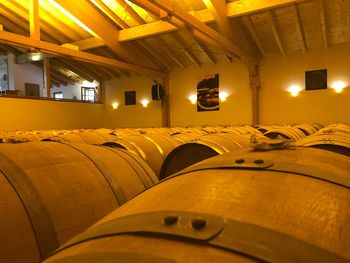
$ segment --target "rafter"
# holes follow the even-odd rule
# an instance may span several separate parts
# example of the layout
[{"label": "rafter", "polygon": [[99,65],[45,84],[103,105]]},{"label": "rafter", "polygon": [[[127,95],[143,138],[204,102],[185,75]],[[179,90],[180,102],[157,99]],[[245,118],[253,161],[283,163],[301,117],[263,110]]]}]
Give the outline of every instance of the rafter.
[{"label": "rafter", "polygon": [[200,49],[200,50],[207,58],[213,65],[216,65],[216,59],[214,55],[209,51],[209,49],[206,44],[201,41],[196,39],[197,38],[193,38],[193,41],[197,44]]},{"label": "rafter", "polygon": [[108,66],[135,72],[146,75],[163,76],[164,73],[155,70],[126,63],[117,60],[99,56],[84,52],[78,51],[73,50],[50,43],[44,41],[40,41],[36,40],[16,34],[11,33],[3,31],[0,31],[0,41],[8,44],[17,46],[26,47],[33,47],[37,48],[42,51],[51,54],[65,56],[70,57],[77,60],[81,60],[86,62]]},{"label": "rafter", "polygon": [[145,22],[141,16],[136,12],[133,9],[125,0],[116,0],[119,5],[127,12],[136,23],[140,24],[144,24]]},{"label": "rafter", "polygon": [[121,28],[124,29],[128,28],[128,26],[124,20],[123,20],[116,14],[101,0],[92,0],[93,3],[102,11],[115,23]]},{"label": "rafter", "polygon": [[291,7],[293,14],[294,19],[296,24],[296,28],[299,36],[300,36],[302,48],[303,52],[306,52],[307,48],[304,31],[302,27],[302,26],[299,13],[296,5],[294,3]]},{"label": "rafter", "polygon": [[130,63],[134,61],[138,61],[138,64],[146,65],[150,64],[145,61],[144,54],[135,49],[130,47],[126,48],[125,46],[118,42],[118,32],[108,20],[103,15],[96,11],[95,7],[90,3],[84,0],[50,0],[50,2],[55,3],[55,6],[67,14],[67,12],[73,17],[85,25],[85,27],[92,34],[96,37],[103,39],[108,47],[116,54],[126,61]]},{"label": "rafter", "polygon": [[326,25],[325,14],[324,9],[324,5],[323,0],[318,0],[319,6],[319,15],[321,27],[323,43],[323,47],[326,48],[328,48],[327,32]]},{"label": "rafter", "polygon": [[[168,0],[153,0],[152,3],[169,14],[175,17],[185,24],[189,25],[193,29],[198,31],[207,38],[208,38],[217,43],[223,49],[227,52],[239,56],[242,60],[249,59],[250,56],[245,52],[232,43],[229,39],[219,33],[197,19],[182,9],[175,3],[173,3]],[[146,0],[133,0],[133,2],[141,4]]]},{"label": "rafter", "polygon": [[29,17],[30,33],[30,37],[37,40],[40,40],[40,26],[39,11],[39,7],[38,0],[30,0],[28,1],[29,7],[28,5],[29,13]]},{"label": "rafter", "polygon": [[281,39],[279,32],[276,26],[276,24],[272,15],[270,11],[269,11],[265,13],[267,14],[266,15],[268,22],[270,25],[272,29],[275,40],[279,48],[280,52],[284,57],[285,54],[285,50],[283,45]]},{"label": "rafter", "polygon": [[163,40],[165,39],[163,39],[161,37],[159,41],[161,45],[160,48],[161,49],[179,66],[183,69],[185,69],[186,68],[184,64],[174,55],[168,50],[170,49],[166,47],[168,46],[167,43]]},{"label": "rafter", "polygon": [[244,18],[243,16],[243,21],[247,28],[250,34],[253,39],[255,44],[258,48],[261,55],[264,56],[264,49],[262,44],[255,29],[254,29],[253,25],[249,16],[245,16]]},{"label": "rafter", "polygon": [[170,34],[171,37],[176,44],[180,46],[183,50],[183,52],[192,62],[193,63],[199,67],[201,67],[201,63],[199,60],[188,47],[187,45],[181,36],[180,34],[174,33],[175,34]]}]

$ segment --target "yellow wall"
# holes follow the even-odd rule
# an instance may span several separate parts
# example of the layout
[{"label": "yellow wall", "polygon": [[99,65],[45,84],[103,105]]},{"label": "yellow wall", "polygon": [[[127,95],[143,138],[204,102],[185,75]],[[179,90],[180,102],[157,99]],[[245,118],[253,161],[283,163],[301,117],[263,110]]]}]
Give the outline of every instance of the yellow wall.
[{"label": "yellow wall", "polygon": [[[152,101],[152,95],[151,90],[154,83],[150,78],[143,76],[137,76],[133,75],[133,77],[110,80],[105,83],[106,89],[106,101],[104,115],[104,126],[108,128],[125,127],[162,127],[162,120],[161,101]],[[136,105],[125,105],[124,96],[124,91],[136,91]],[[139,103],[144,98],[149,100],[150,103],[146,109]],[[119,107],[116,111],[111,106],[113,102],[119,102]]]},{"label": "yellow wall", "polygon": [[260,106],[260,122],[265,124],[300,123],[306,123],[319,122],[325,125],[336,122],[345,122],[350,123],[350,87],[346,88],[341,94],[336,94],[332,89],[309,91],[302,90],[296,98],[292,98],[287,91],[289,85],[296,84],[300,85],[304,90],[305,71],[321,69],[328,69],[328,87],[335,81],[341,80],[350,85],[350,50],[348,46],[331,47],[328,51],[322,50],[309,51],[305,54],[291,55],[283,57],[267,58],[262,63],[262,84]]},{"label": "yellow wall", "polygon": [[102,118],[101,117],[103,113],[103,105],[99,104],[93,104],[69,102],[40,100],[22,99],[8,98],[0,97],[0,110],[1,114],[0,125],[0,130],[12,130],[17,129],[21,130],[38,129],[63,129],[86,128],[99,128],[103,126]]},{"label": "yellow wall", "polygon": [[[189,67],[184,70],[178,68],[171,72],[170,77],[170,102],[171,126],[188,126],[229,124],[250,124],[252,121],[251,114],[251,92],[249,87],[248,72],[242,63],[229,63],[224,61],[215,66],[209,64],[201,66],[201,68],[193,66]],[[219,73],[219,91],[225,91],[230,94],[226,102],[220,102],[220,111],[197,112],[196,105],[192,105],[188,99],[191,94],[196,94],[196,87],[199,76],[210,74],[214,74]]]}]

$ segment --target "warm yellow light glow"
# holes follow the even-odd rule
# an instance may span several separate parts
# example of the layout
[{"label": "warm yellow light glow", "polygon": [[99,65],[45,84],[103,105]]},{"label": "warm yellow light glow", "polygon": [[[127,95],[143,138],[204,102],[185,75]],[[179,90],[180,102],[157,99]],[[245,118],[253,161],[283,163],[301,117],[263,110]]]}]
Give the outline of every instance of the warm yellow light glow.
[{"label": "warm yellow light glow", "polygon": [[193,95],[190,95],[188,99],[190,100],[192,104],[196,104],[197,100],[197,95],[195,94],[191,94]]},{"label": "warm yellow light glow", "polygon": [[41,54],[39,53],[33,53],[30,57],[31,60],[33,61],[37,61],[41,60]]},{"label": "warm yellow light glow", "polygon": [[147,107],[149,103],[149,100],[145,99],[144,98],[141,102],[141,103],[143,107]]},{"label": "warm yellow light glow", "polygon": [[228,93],[226,92],[219,92],[219,95],[220,101],[224,102],[224,100],[225,102],[228,96]]},{"label": "warm yellow light glow", "polygon": [[94,87],[98,86],[98,83],[96,81],[90,82],[85,80],[82,82],[82,86],[87,87]]},{"label": "warm yellow light glow", "polygon": [[119,107],[119,103],[115,102],[112,104],[112,108],[115,109],[117,109]]},{"label": "warm yellow light glow", "polygon": [[332,85],[333,90],[334,89],[336,93],[339,93],[337,94],[341,93],[346,86],[346,84],[342,81],[336,81],[338,82],[334,82]]},{"label": "warm yellow light glow", "polygon": [[53,0],[48,0],[51,4],[59,10],[65,15],[67,16],[77,24],[92,35],[98,38],[100,37],[93,31],[79,20],[70,13],[65,9]]},{"label": "warm yellow light glow", "polygon": [[301,88],[299,85],[294,85],[290,86],[288,90],[289,92],[292,96],[292,97],[296,97],[302,89]]}]

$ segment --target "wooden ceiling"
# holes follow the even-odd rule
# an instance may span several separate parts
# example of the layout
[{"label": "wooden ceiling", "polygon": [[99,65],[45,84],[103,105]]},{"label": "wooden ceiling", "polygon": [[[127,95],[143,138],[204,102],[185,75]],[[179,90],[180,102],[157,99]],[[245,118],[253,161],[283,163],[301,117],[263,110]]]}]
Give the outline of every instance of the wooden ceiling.
[{"label": "wooden ceiling", "polygon": [[256,63],[266,56],[273,54],[285,55],[317,48],[325,48],[343,43],[350,43],[350,0],[181,0],[26,0],[0,0],[0,24],[4,27],[0,34],[0,53],[11,52],[17,54],[33,51],[41,51],[51,55],[51,76],[55,84],[63,84],[83,80],[105,80],[129,76],[132,73],[148,75],[155,79],[160,79],[175,67],[186,68],[191,65],[201,66],[206,63],[216,64],[223,59],[230,61],[238,60],[248,64]]}]

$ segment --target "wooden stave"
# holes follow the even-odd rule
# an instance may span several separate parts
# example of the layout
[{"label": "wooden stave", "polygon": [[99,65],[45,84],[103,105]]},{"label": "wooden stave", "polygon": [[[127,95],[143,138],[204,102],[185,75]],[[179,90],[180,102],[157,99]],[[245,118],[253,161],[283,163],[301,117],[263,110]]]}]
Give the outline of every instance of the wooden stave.
[{"label": "wooden stave", "polygon": [[[110,170],[117,165],[123,167],[125,173],[118,176],[121,187],[124,191],[128,200],[146,188],[144,183],[136,172],[141,172],[144,179],[146,172],[150,177],[147,188],[157,182],[155,175],[142,160],[136,158],[121,150],[112,150],[108,148],[79,144],[47,142],[34,142],[19,145],[5,144],[0,147],[0,155],[5,155],[11,157],[11,162],[15,162],[33,183],[43,202],[53,223],[57,240],[61,244],[94,223],[103,216],[119,206],[111,187],[104,176],[94,162],[89,159],[95,157],[95,162],[99,162],[105,167],[105,171],[113,177],[117,177],[117,169]],[[36,235],[31,225],[36,229],[45,228],[40,221],[27,214],[28,209],[22,202],[18,195],[21,191],[15,194],[18,190],[12,187],[5,187],[11,183],[5,179],[2,189],[7,188],[7,192],[12,192],[11,201],[2,200],[6,203],[11,203],[11,211],[16,210],[11,216],[1,216],[1,218],[8,220],[1,231],[4,234],[0,241],[0,257],[5,262],[39,262],[41,257],[46,257],[40,251],[45,245],[36,244]],[[45,183],[53,189],[59,188],[51,193],[46,190]],[[34,162],[35,156],[42,159],[40,165]],[[60,197],[66,201],[55,200],[53,196]],[[66,169],[64,173],[60,172],[59,167]],[[80,207],[80,213],[75,212],[76,207]],[[73,186],[79,184],[79,189]],[[52,232],[51,239],[55,239]],[[17,239],[21,235],[21,242]],[[106,160],[101,159],[108,156]],[[95,155],[93,153],[97,149]],[[132,163],[136,168],[132,167]],[[126,188],[130,185],[130,189]]]},{"label": "wooden stave", "polygon": [[[350,227],[346,222],[346,214],[342,214],[350,206],[347,201],[350,195],[350,190],[321,180],[287,173],[262,173],[258,171],[236,170],[229,175],[222,170],[213,170],[195,171],[168,179],[142,193],[126,205],[114,211],[94,226],[98,226],[111,220],[136,213],[171,211],[176,215],[176,211],[205,212],[259,225],[281,232],[293,237],[330,251],[350,260],[350,252],[347,248],[350,242],[348,235],[341,235],[337,233],[347,233]],[[88,241],[63,250],[45,262],[51,263],[56,259],[62,259],[66,256],[90,252],[130,251],[167,257],[178,262],[243,262],[232,253],[232,258],[227,258],[227,254],[221,251],[213,252],[212,248],[194,244],[160,238],[145,235],[139,236],[124,234],[120,236],[114,236]],[[296,150],[285,150],[265,152],[258,152],[242,151],[209,159],[212,164],[221,158],[230,158],[234,161],[241,158],[266,159],[272,160],[277,157],[278,161],[307,165],[319,168],[325,171],[336,171],[340,176],[349,178],[350,174],[350,165],[347,158],[337,154],[310,148],[300,148]],[[256,183],[256,192],[253,198],[247,189]],[[272,180],[274,184],[264,183],[265,179]],[[309,198],[300,198],[301,193]],[[334,212],[339,212],[338,217],[334,216]],[[280,191],[266,191],[275,189]],[[285,260],[286,263],[294,260]],[[330,226],[333,231],[329,231]],[[325,217],[332,222],[327,221]]]}]

